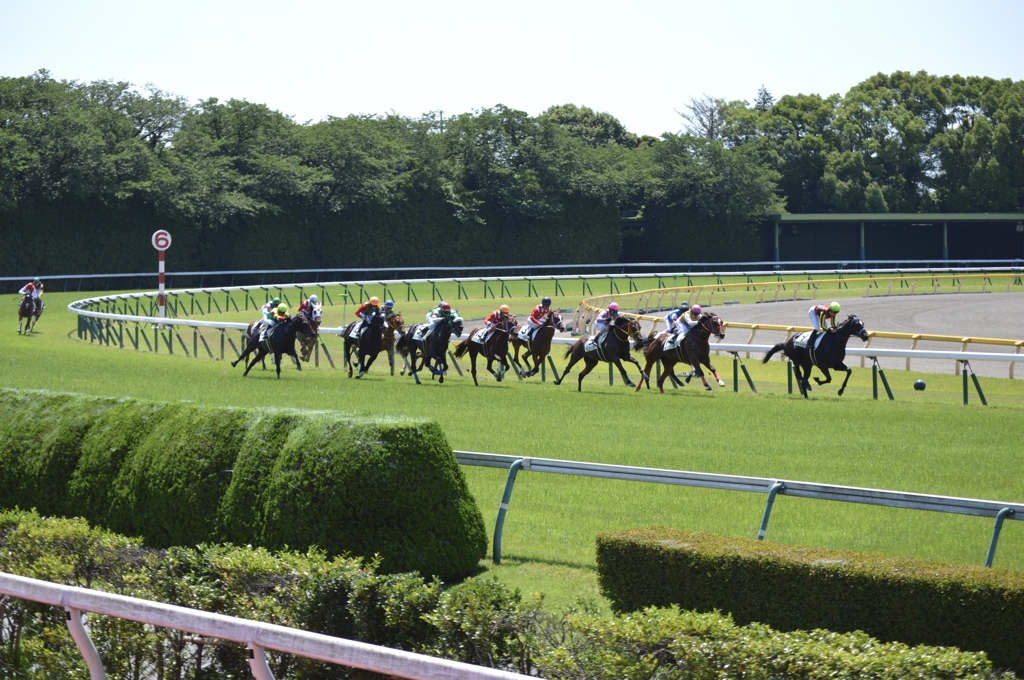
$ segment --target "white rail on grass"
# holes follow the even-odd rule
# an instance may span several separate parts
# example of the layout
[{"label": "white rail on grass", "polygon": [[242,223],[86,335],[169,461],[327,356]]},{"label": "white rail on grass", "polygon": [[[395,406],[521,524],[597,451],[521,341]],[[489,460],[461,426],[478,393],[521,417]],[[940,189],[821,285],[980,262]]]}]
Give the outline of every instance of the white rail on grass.
[{"label": "white rail on grass", "polygon": [[734,491],[765,493],[768,497],[758,537],[764,539],[775,496],[780,495],[899,508],[988,517],[996,520],[985,565],[991,566],[1002,525],[1004,519],[1024,520],[1024,503],[1017,503],[954,497],[766,478],[604,464],[576,461],[465,451],[454,451],[459,464],[509,469],[509,473],[494,533],[493,560],[500,563],[502,529],[517,471],[522,470],[627,481],[656,483]]},{"label": "white rail on grass", "polygon": [[0,594],[61,607],[68,611],[68,626],[87,663],[92,680],[106,678],[101,661],[81,622],[81,612],[88,612],[245,644],[251,651],[249,664],[257,680],[272,680],[273,676],[265,659],[264,649],[414,680],[523,680],[528,676],[289,628],[265,623],[77,587],[61,585],[0,572]]}]

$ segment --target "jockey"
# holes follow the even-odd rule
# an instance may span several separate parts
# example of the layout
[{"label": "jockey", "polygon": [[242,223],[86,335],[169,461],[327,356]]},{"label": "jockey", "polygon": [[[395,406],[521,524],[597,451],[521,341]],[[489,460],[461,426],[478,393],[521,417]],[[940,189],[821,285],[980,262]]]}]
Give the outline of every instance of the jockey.
[{"label": "jockey", "polygon": [[281,299],[276,297],[263,305],[261,309],[262,319],[263,325],[268,329],[273,327],[276,322],[273,319],[273,312],[281,303]]},{"label": "jockey", "polygon": [[681,330],[684,334],[698,324],[703,309],[699,305],[694,304],[683,314],[679,318],[678,322]]},{"label": "jockey", "polygon": [[431,332],[439,324],[450,320],[454,313],[449,303],[445,302],[441,302],[430,314],[427,323],[424,328],[427,328],[418,334],[421,339]]},{"label": "jockey", "polygon": [[611,302],[606,310],[603,310],[597,317],[594,322],[594,328],[599,335],[603,335],[618,317],[619,310],[619,306],[616,302]]},{"label": "jockey", "polygon": [[685,304],[677,310],[673,310],[665,317],[664,322],[666,327],[665,331],[671,334],[676,334],[684,329],[680,323],[680,317],[687,312]]},{"label": "jockey", "polygon": [[484,323],[488,329],[493,329],[499,324],[507,324],[508,322],[510,311],[510,307],[506,304],[502,304],[499,309],[494,311],[484,319]]},{"label": "jockey", "polygon": [[812,323],[812,327],[815,334],[822,332],[824,330],[834,331],[836,326],[835,320],[837,315],[841,310],[841,306],[836,300],[827,305],[821,304],[811,307],[808,312],[809,317]]},{"label": "jockey", "polygon": [[395,315],[394,308],[394,302],[390,299],[385,301],[383,309],[384,309],[384,315],[386,321],[390,321]]},{"label": "jockey", "polygon": [[43,292],[43,285],[39,278],[37,277],[30,282],[29,282],[18,291],[21,295],[28,295],[32,298],[35,305],[35,309],[36,313],[41,312],[43,308],[41,296]]},{"label": "jockey", "polygon": [[311,316],[313,309],[319,302],[318,298],[314,293],[300,303],[298,310],[299,313],[304,312]]},{"label": "jockey", "polygon": [[287,321],[289,317],[288,312],[288,307],[284,304],[279,304],[277,307],[272,309],[264,320],[268,333],[269,334],[277,324],[283,321]]},{"label": "jockey", "polygon": [[380,301],[378,297],[372,296],[367,302],[362,304],[355,312],[356,316],[361,319],[361,324],[354,331],[353,336],[358,336],[369,324],[370,320],[380,309]]},{"label": "jockey", "polygon": [[526,321],[526,326],[520,331],[519,338],[524,341],[529,341],[530,335],[539,328],[550,321],[554,312],[551,308],[551,297],[544,297],[540,303],[534,307]]}]

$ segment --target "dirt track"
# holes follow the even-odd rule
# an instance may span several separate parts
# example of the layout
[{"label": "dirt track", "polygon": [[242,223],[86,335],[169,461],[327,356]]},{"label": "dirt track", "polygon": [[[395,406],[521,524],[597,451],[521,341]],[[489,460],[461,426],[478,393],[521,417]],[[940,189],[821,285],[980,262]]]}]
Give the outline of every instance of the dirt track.
[{"label": "dirt track", "polygon": [[[842,305],[841,320],[848,314],[857,314],[869,330],[1024,340],[1024,293],[974,293],[877,297],[839,300]],[[810,322],[807,315],[811,303],[803,300],[745,305],[714,305],[711,309],[726,321],[808,326]],[[914,360],[911,366],[915,371],[953,373],[957,362],[944,360]],[[970,363],[977,375],[1008,377],[1008,365],[1000,363],[979,361]],[[785,340],[785,333],[758,331],[752,342],[759,344],[771,344]],[[884,339],[872,339],[871,347],[909,349],[910,341]],[[921,341],[915,349],[957,351],[961,346],[947,343]],[[1012,347],[970,344],[967,351],[1013,353]],[[735,329],[727,332],[727,342],[746,342],[750,333],[747,329]],[[879,361],[884,368],[904,369],[906,359],[884,359]],[[1015,379],[1024,379],[1024,364],[1019,364],[1014,373]],[[861,344],[854,338],[851,347]]]}]

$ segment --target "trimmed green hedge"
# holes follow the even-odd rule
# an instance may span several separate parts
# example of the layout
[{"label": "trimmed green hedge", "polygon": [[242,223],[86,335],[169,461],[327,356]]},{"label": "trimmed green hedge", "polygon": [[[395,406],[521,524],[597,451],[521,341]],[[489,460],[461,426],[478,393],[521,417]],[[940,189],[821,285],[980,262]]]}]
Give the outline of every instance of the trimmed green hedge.
[{"label": "trimmed green hedge", "polygon": [[[934,678],[976,680],[1012,680],[1012,674],[997,675],[985,655],[941,648],[878,642],[863,633],[840,634],[824,631],[781,633],[761,624],[739,626],[722,614],[651,608],[636,613],[611,616],[582,605],[556,614],[545,609],[539,597],[526,599],[494,579],[472,578],[449,588],[415,574],[378,574],[375,563],[340,557],[329,559],[321,551],[293,552],[221,545],[155,550],[77,519],[46,519],[33,512],[0,512],[0,571],[297,628],[547,678],[570,680],[781,678],[804,680]],[[207,644],[204,639],[171,629],[155,629],[113,617],[89,616],[90,633],[111,678],[147,677],[250,678],[245,645],[238,643]],[[11,598],[0,607],[0,677],[82,678],[87,671],[68,631],[62,609]],[[378,675],[268,651],[268,661],[275,677],[300,680],[381,679]]]},{"label": "trimmed green hedge", "polygon": [[0,407],[6,414],[0,425],[0,508],[34,508],[47,515],[76,516],[125,535],[142,537],[148,545],[159,548],[223,541],[264,546],[271,549],[319,547],[329,554],[380,555],[382,573],[417,572],[454,581],[475,571],[488,546],[482,516],[438,424],[424,421],[348,417],[337,413],[218,408],[185,403],[155,403],[80,395],[0,389]]},{"label": "trimmed green hedge", "polygon": [[757,621],[785,631],[823,629],[841,632],[861,630],[876,638],[904,643],[950,646],[986,652],[997,667],[1024,671],[1024,649],[1018,629],[1024,618],[1024,572],[928,562],[914,559],[781,545],[759,541],[655,528],[601,534],[597,541],[597,559],[600,588],[617,611],[635,611],[650,606],[677,605],[687,610],[728,612],[740,625]]}]

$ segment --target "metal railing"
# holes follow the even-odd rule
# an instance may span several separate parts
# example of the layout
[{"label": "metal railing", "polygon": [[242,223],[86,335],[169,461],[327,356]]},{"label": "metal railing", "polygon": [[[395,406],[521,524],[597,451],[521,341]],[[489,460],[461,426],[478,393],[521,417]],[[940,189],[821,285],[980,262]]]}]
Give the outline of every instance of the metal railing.
[{"label": "metal railing", "polygon": [[495,563],[500,563],[503,526],[517,474],[520,470],[627,481],[657,483],[733,491],[763,493],[768,495],[757,538],[764,539],[773,504],[778,495],[947,513],[995,518],[995,523],[985,564],[989,568],[992,564],[1004,519],[1024,520],[1024,504],[923,494],[767,478],[660,469],[465,451],[454,451],[458,462],[463,465],[509,469],[494,531],[492,558]]},{"label": "metal railing", "polygon": [[92,680],[103,680],[106,675],[101,659],[82,622],[82,612],[99,614],[213,638],[245,644],[250,651],[249,666],[256,680],[274,680],[265,656],[265,650],[269,650],[380,673],[389,676],[419,680],[522,680],[529,676],[369,644],[240,618],[72,586],[67,586],[0,572],[0,594],[64,608],[67,612],[67,624],[73,639],[84,657]]}]

